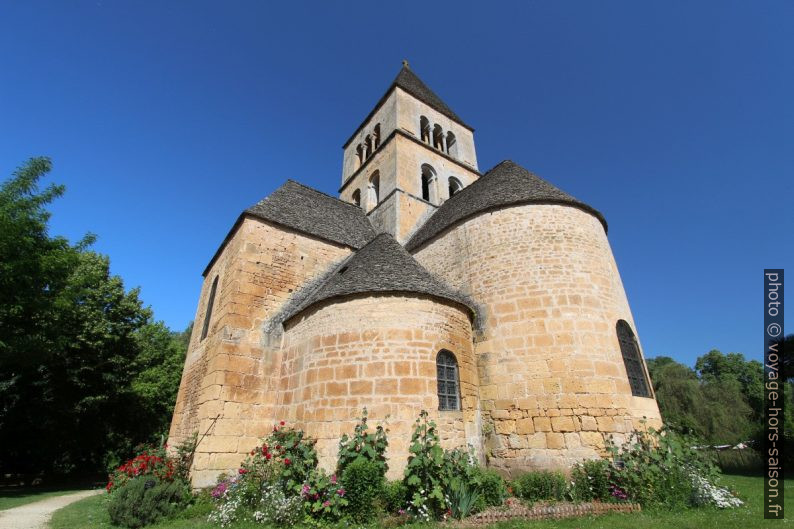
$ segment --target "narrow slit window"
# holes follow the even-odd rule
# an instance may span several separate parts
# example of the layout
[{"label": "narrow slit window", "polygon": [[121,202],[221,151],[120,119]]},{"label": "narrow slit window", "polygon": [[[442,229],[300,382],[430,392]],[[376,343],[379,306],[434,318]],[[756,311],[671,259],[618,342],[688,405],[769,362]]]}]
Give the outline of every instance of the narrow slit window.
[{"label": "narrow slit window", "polygon": [[214,303],[217,288],[218,280],[218,276],[216,276],[213,282],[210,293],[207,305],[207,308],[204,319],[201,337],[200,340],[204,340],[208,333],[210,321],[211,320]]}]

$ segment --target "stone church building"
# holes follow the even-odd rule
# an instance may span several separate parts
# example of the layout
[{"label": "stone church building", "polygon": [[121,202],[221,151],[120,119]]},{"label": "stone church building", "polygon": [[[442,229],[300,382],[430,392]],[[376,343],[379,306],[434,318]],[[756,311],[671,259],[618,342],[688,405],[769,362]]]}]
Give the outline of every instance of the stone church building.
[{"label": "stone church building", "polygon": [[390,477],[402,475],[414,420],[424,408],[438,424],[444,447],[468,447],[490,466],[508,473],[533,468],[564,468],[578,460],[603,454],[606,436],[620,437],[644,424],[661,424],[624,288],[607,237],[607,223],[600,212],[507,159],[485,172],[478,169],[473,130],[405,65],[345,145],[338,199],[289,179],[272,194],[241,213],[204,271],[204,279],[170,433],[172,446],[197,431],[201,437],[192,469],[194,486],[209,486],[219,473],[235,469],[247,453],[282,419],[316,439],[322,467],[334,467],[340,435],[351,431],[364,406],[374,423],[384,419],[388,428]]}]

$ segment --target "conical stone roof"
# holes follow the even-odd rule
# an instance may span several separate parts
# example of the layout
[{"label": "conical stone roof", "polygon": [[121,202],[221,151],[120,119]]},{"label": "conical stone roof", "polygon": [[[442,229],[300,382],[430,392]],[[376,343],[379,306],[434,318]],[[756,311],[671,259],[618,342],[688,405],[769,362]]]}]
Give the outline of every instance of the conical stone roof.
[{"label": "conical stone roof", "polygon": [[390,234],[382,233],[339,265],[330,275],[284,316],[283,321],[288,320],[312,305],[329,299],[364,293],[417,293],[447,300],[466,307],[474,314],[474,305],[470,300],[431,274],[416,261]]},{"label": "conical stone roof", "polygon": [[607,224],[602,214],[595,209],[568,194],[510,160],[505,160],[494,167],[477,180],[445,202],[408,241],[406,248],[412,251],[454,224],[478,213],[502,207],[521,204],[557,204],[573,206],[594,215],[607,230]]}]

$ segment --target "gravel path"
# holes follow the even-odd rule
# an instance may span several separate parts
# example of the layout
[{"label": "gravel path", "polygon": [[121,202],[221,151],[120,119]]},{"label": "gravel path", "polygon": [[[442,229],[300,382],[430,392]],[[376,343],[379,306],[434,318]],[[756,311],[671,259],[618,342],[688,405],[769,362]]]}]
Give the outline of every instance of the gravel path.
[{"label": "gravel path", "polygon": [[0,512],[0,529],[46,529],[47,524],[54,511],[66,506],[78,500],[103,492],[101,489],[96,489],[64,494],[64,495],[49,498],[36,502],[5,510]]}]

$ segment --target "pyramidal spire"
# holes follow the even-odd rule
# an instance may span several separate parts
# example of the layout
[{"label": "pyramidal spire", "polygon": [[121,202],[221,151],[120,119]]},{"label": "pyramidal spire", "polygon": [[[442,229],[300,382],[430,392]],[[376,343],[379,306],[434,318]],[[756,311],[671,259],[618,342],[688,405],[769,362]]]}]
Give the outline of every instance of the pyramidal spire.
[{"label": "pyramidal spire", "polygon": [[401,69],[392,84],[402,89],[430,107],[460,124],[470,130],[474,129],[465,123],[447,104],[418,77],[410,67],[407,60],[403,60]]}]

